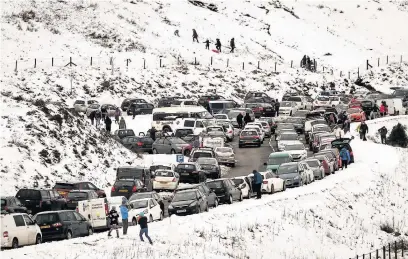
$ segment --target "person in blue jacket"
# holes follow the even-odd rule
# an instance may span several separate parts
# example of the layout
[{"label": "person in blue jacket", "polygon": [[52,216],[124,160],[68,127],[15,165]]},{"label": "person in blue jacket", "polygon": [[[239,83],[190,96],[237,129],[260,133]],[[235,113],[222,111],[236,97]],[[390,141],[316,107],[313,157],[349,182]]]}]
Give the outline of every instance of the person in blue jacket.
[{"label": "person in blue jacket", "polygon": [[262,176],[257,170],[253,170],[254,179],[253,180],[253,188],[255,192],[256,190],[257,195],[257,199],[260,199],[262,195],[261,191],[262,181]]},{"label": "person in blue jacket", "polygon": [[122,219],[123,235],[125,235],[127,234],[128,224],[128,208],[126,202],[126,200],[122,200],[122,205],[120,206],[120,210]]},{"label": "person in blue jacket", "polygon": [[342,169],[346,168],[347,170],[347,166],[350,162],[350,153],[346,147],[343,147],[340,152],[340,157],[342,161]]}]

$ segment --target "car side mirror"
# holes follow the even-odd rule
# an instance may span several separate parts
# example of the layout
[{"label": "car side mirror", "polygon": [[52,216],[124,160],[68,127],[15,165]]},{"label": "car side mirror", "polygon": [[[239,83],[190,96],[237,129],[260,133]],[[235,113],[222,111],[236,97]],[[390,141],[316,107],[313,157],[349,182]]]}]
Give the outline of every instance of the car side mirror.
[{"label": "car side mirror", "polygon": [[264,166],[268,166],[267,165],[266,161],[265,163],[263,163]]}]

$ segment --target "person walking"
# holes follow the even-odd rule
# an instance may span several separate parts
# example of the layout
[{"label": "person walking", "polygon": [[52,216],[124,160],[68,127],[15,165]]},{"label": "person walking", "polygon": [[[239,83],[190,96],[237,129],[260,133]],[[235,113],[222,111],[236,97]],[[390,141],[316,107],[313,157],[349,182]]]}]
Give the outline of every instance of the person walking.
[{"label": "person walking", "polygon": [[147,218],[142,211],[139,215],[138,222],[138,223],[140,226],[140,231],[139,235],[142,242],[144,242],[143,235],[144,234],[149,241],[149,242],[152,246],[153,243],[151,239],[148,234],[148,222]]},{"label": "person walking", "polygon": [[101,111],[97,110],[99,111],[96,111],[95,116],[96,127],[99,128],[101,122],[102,116]]},{"label": "person walking", "polygon": [[175,30],[174,35],[178,37],[180,37],[179,34],[179,30]]},{"label": "person walking", "polygon": [[233,37],[230,42],[230,45],[231,49],[230,53],[234,53],[235,47],[235,41]]},{"label": "person walking", "polygon": [[374,104],[374,107],[373,107],[371,119],[375,119],[379,117],[379,108],[377,104]]},{"label": "person walking", "polygon": [[378,131],[380,134],[381,138],[381,142],[382,144],[386,144],[386,136],[388,132],[387,128],[385,126],[381,127]]},{"label": "person walking", "polygon": [[104,122],[107,116],[107,111],[106,106],[103,106],[101,109],[102,117],[102,119]]},{"label": "person walking", "polygon": [[253,180],[254,191],[256,191],[257,195],[257,199],[260,199],[262,195],[261,189],[262,183],[262,177],[260,173],[257,170],[253,170],[254,179]]},{"label": "person walking", "polygon": [[359,128],[360,138],[361,140],[366,141],[367,141],[366,136],[366,135],[368,132],[368,128],[367,124],[363,121],[362,121]]},{"label": "person walking", "polygon": [[108,237],[112,236],[111,235],[112,230],[116,230],[117,238],[119,238],[118,223],[119,214],[118,214],[116,210],[116,206],[112,206],[112,208],[109,213],[108,216],[108,217],[110,221],[110,229],[108,233]]},{"label": "person walking", "polygon": [[279,113],[280,103],[278,100],[279,99],[276,99],[275,104],[275,106],[276,116],[279,117]]},{"label": "person walking", "polygon": [[220,53],[221,51],[221,44],[220,39],[217,38],[216,41],[216,45],[215,43],[216,48]]},{"label": "person walking", "polygon": [[193,43],[196,39],[197,43],[199,43],[198,39],[198,35],[195,29],[191,30],[193,31]]},{"label": "person walking", "polygon": [[120,210],[122,218],[122,221],[123,235],[125,235],[127,234],[128,224],[128,207],[124,198],[122,201],[122,205],[120,206]]},{"label": "person walking", "polygon": [[335,135],[337,139],[341,139],[344,138],[344,134],[345,134],[343,129],[341,127],[337,127],[336,132],[335,130]]},{"label": "person walking", "polygon": [[132,119],[134,119],[136,115],[136,103],[132,103],[129,108],[130,108],[130,111],[132,115]]},{"label": "person walking", "polygon": [[[248,112],[247,112],[244,118],[245,125],[251,122],[252,121],[250,116]],[[243,126],[244,128],[244,125]]]},{"label": "person walking", "polygon": [[89,116],[89,117],[91,121],[91,125],[94,125],[95,115],[96,115],[96,111],[92,111]]},{"label": "person walking", "polygon": [[208,38],[205,42],[205,47],[208,51],[209,50],[209,46],[210,42]]},{"label": "person walking", "polygon": [[340,154],[339,154],[342,161],[342,169],[346,168],[347,170],[347,166],[350,162],[350,153],[346,147],[343,147],[340,152]]},{"label": "person walking", "polygon": [[119,119],[121,115],[121,111],[119,107],[117,107],[115,111],[115,116],[114,114],[115,119],[115,123],[117,124],[119,123]]},{"label": "person walking", "polygon": [[306,55],[304,55],[302,59],[300,64],[301,68],[304,68],[306,65]]},{"label": "person walking", "polygon": [[156,139],[156,133],[157,131],[155,127],[153,126],[150,130],[150,136],[153,140],[154,142]]},{"label": "person walking", "polygon": [[109,134],[111,131],[111,127],[112,121],[109,116],[106,116],[105,121],[106,132],[107,131]]},{"label": "person walking", "polygon": [[243,117],[244,117],[241,112],[237,115],[236,121],[237,120],[239,130],[240,129],[244,128],[243,127]]},{"label": "person walking", "polygon": [[126,129],[126,122],[122,116],[119,122],[119,129]]}]

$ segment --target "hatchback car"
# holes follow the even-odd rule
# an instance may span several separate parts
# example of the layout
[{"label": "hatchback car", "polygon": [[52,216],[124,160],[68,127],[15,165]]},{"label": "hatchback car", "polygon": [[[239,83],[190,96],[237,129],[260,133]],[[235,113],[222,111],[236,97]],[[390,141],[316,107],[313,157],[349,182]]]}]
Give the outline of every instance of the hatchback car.
[{"label": "hatchback car", "polygon": [[179,184],[180,178],[179,174],[173,171],[169,170],[166,170],[160,169],[155,171],[154,175],[153,184],[153,189],[156,190],[176,190]]},{"label": "hatchback car", "polygon": [[179,138],[173,137],[163,137],[165,138],[160,138],[155,141],[152,146],[152,150],[153,154],[182,154],[184,149],[191,146],[183,140]]},{"label": "hatchback car", "polygon": [[135,193],[129,198],[129,202],[136,200],[144,199],[147,198],[151,198],[155,200],[159,204],[162,211],[164,212],[165,206],[164,207],[163,197],[159,195],[156,191],[153,191],[149,192],[143,192]]},{"label": "hatchback car", "polygon": [[219,164],[229,165],[233,167],[235,167],[236,161],[235,154],[233,148],[229,147],[218,147],[214,149],[215,154],[216,152],[217,159]]},{"label": "hatchback car", "polygon": [[243,196],[241,190],[237,187],[236,186],[232,180],[227,178],[224,178],[220,179],[207,181],[207,184],[210,189],[214,191],[217,196],[217,197],[221,203],[226,203],[231,204],[235,201],[241,201],[243,200]]},{"label": "hatchback car", "polygon": [[314,158],[311,158],[304,161],[304,162],[308,164],[311,169],[313,170],[314,178],[315,179],[320,180],[324,178],[325,176],[325,172],[324,168],[322,164],[319,160]]},{"label": "hatchback car", "polygon": [[2,235],[1,242],[1,248],[16,248],[27,245],[40,244],[42,241],[42,235],[41,231],[39,227],[30,216],[25,213],[14,213],[10,214],[2,214],[0,217]]},{"label": "hatchback car", "polygon": [[77,112],[86,112],[87,106],[85,101],[83,100],[76,100],[74,103],[74,110]]},{"label": "hatchback car", "polygon": [[34,214],[38,212],[51,210],[64,209],[66,206],[66,200],[61,196],[59,194],[56,190],[47,190],[25,189],[21,189],[17,192],[16,197],[20,202],[23,206],[27,208],[27,213]]},{"label": "hatchback car", "polygon": [[192,162],[187,162],[183,163],[179,163],[176,168],[176,172],[180,175],[180,182],[189,183],[197,183],[204,182],[207,178],[207,172],[204,171],[198,163]]},{"label": "hatchback car", "polygon": [[55,190],[63,197],[66,197],[71,190],[90,190],[95,191],[98,195],[99,199],[100,198],[106,197],[106,193],[103,189],[99,188],[92,183],[87,181],[83,181],[81,182],[56,182],[56,183],[53,188]]},{"label": "hatchback car", "polygon": [[302,164],[300,163],[293,162],[291,163],[287,163],[281,164],[276,172],[276,173],[280,178],[285,180],[285,183],[287,188],[294,187],[299,187],[308,182],[307,176],[304,170],[305,170]]},{"label": "hatchback car", "polygon": [[243,197],[243,198],[248,199],[256,195],[256,194],[253,189],[252,183],[252,179],[250,177],[246,176],[240,176],[232,178],[231,179],[235,185],[235,186],[241,190]]},{"label": "hatchback car", "polygon": [[126,137],[122,138],[120,142],[121,142],[123,146],[136,153],[144,153],[144,152],[148,153],[152,153],[152,147],[154,142],[152,138],[147,136],[129,136],[131,137]]},{"label": "hatchback car", "polygon": [[149,103],[132,103],[127,110],[127,115],[133,115],[133,110],[135,111],[135,115],[148,114],[152,114],[153,108],[154,110],[154,105]]},{"label": "hatchback car", "polygon": [[216,158],[210,158],[200,157],[196,161],[207,174],[207,178],[211,178],[216,179],[221,178],[221,168]]},{"label": "hatchback car", "polygon": [[177,191],[174,196],[170,204],[169,205],[168,210],[169,216],[173,215],[177,215],[181,216],[183,215],[198,214],[205,211],[209,211],[209,206],[208,201],[205,195],[200,191],[196,189],[187,190]]},{"label": "hatchback car", "polygon": [[128,98],[124,99],[124,100],[121,105],[121,110],[126,112],[129,107],[131,103],[147,103],[146,100],[139,98]]},{"label": "hatchback car", "polygon": [[147,190],[144,185],[142,181],[138,179],[118,179],[120,180],[116,180],[111,189],[111,196],[123,196],[129,199],[130,196],[135,193],[139,192],[143,192]]},{"label": "hatchback car", "polygon": [[250,145],[250,146],[254,145],[258,147],[262,146],[261,145],[261,137],[257,131],[252,129],[250,130],[245,130],[241,131],[239,139],[239,148],[241,148]]},{"label": "hatchback car", "polygon": [[152,221],[157,220],[161,221],[164,217],[164,214],[158,203],[155,199],[149,198],[145,198],[143,199],[139,199],[130,201],[129,203],[128,218],[132,221],[132,225],[136,225],[137,223],[137,218],[140,213],[143,212],[145,216],[148,220],[148,222],[154,222]]},{"label": "hatchback car", "polygon": [[27,208],[23,206],[19,200],[16,197],[12,196],[2,196],[1,199],[1,211],[3,211],[11,213],[25,213],[27,212]]},{"label": "hatchback car", "polygon": [[203,193],[207,197],[208,203],[210,207],[217,207],[219,203],[219,201],[214,191],[209,188],[207,183],[205,182],[203,182],[203,183],[185,186],[182,187],[177,190],[178,191],[186,190],[191,189],[197,189]]}]

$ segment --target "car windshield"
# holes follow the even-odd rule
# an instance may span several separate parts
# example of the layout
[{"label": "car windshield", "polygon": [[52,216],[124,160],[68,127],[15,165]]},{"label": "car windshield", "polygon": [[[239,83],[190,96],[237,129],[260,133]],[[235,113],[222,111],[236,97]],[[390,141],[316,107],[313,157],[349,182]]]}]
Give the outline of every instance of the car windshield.
[{"label": "car windshield", "polygon": [[70,198],[87,198],[87,193],[83,192],[70,192],[67,197]]},{"label": "car windshield", "polygon": [[184,137],[191,134],[194,134],[194,131],[191,129],[179,129],[177,130],[176,131],[175,136],[178,137]]},{"label": "car windshield", "polygon": [[239,186],[240,184],[244,183],[244,180],[242,179],[230,179],[234,182],[235,186]]},{"label": "car windshield", "polygon": [[172,144],[187,144],[185,141],[179,138],[173,138],[169,139]]},{"label": "car windshield", "polygon": [[172,202],[184,201],[195,200],[197,196],[196,195],[196,191],[186,191],[182,192],[177,192],[174,196],[172,200]]},{"label": "car windshield", "polygon": [[316,160],[307,160],[309,161],[305,161],[310,167],[314,168],[315,167],[319,167],[319,162]]},{"label": "car windshield", "polygon": [[266,164],[271,165],[282,165],[280,164],[291,162],[289,156],[281,156],[277,157],[278,156],[274,157],[270,157],[268,160],[268,163]]},{"label": "car windshield", "polygon": [[329,97],[329,100],[332,101],[338,101],[339,99],[339,97]]},{"label": "car windshield", "polygon": [[321,101],[325,101],[326,102],[330,100],[329,97],[321,96],[320,96],[316,98],[318,99],[316,100]]},{"label": "car windshield", "polygon": [[224,119],[228,118],[228,116],[223,114],[218,114],[214,115],[214,118],[217,119]]},{"label": "car windshield", "polygon": [[132,202],[131,201],[131,205],[134,209],[147,208],[148,206],[148,200],[137,200]]},{"label": "car windshield", "polygon": [[285,150],[304,150],[305,148],[303,144],[296,144],[294,145],[287,145],[285,146]]},{"label": "car windshield", "polygon": [[302,101],[301,97],[290,97],[286,100],[291,101],[298,102],[302,102]]},{"label": "car windshield", "polygon": [[209,158],[201,157],[197,159],[197,163],[202,164],[208,164],[215,165],[217,164],[217,160],[213,158]]},{"label": "car windshield", "polygon": [[241,136],[257,136],[258,134],[255,130],[253,131],[243,131],[241,132]]},{"label": "car windshield", "polygon": [[361,111],[359,109],[351,108],[353,109],[349,109],[348,108],[347,113],[351,114],[358,113]]},{"label": "car windshield", "polygon": [[233,151],[233,149],[231,148],[226,147],[222,147],[220,148],[216,148],[216,152],[223,153],[232,153]]},{"label": "car windshield", "polygon": [[223,129],[219,127],[209,127],[208,129],[207,127],[207,132],[217,132],[215,131],[223,132]]},{"label": "car windshield", "polygon": [[372,102],[370,101],[363,101],[362,104],[363,107],[371,107],[372,106]]},{"label": "car windshield", "polygon": [[85,101],[81,100],[77,100],[76,99],[75,104],[85,104]]},{"label": "car windshield", "polygon": [[[195,170],[196,168],[196,166],[192,164],[180,164],[176,166],[178,167],[176,168],[181,169],[186,169]],[[198,154],[198,157],[194,157],[194,158],[198,158],[199,156]]]},{"label": "car windshield", "polygon": [[139,200],[149,198],[153,197],[152,196],[152,194],[150,193],[136,193],[138,194],[133,194],[130,199],[130,201],[135,200]]},{"label": "car windshield", "polygon": [[278,140],[298,140],[298,136],[295,132],[294,134],[282,134],[280,135],[280,139]]},{"label": "car windshield", "polygon": [[285,174],[296,173],[297,171],[297,164],[292,164],[288,165],[280,165],[280,166],[277,171],[276,174],[280,175]]},{"label": "car windshield", "polygon": [[157,170],[155,173],[156,178],[157,176],[162,177],[174,177],[174,173],[170,171],[165,171]]},{"label": "car windshield", "polygon": [[211,189],[223,188],[223,184],[222,181],[210,181],[212,182],[207,182],[208,187]]},{"label": "car windshield", "polygon": [[298,124],[302,124],[303,122],[301,118],[290,117],[286,119],[285,122],[289,123]]},{"label": "car windshield", "polygon": [[41,225],[42,224],[47,224],[54,223],[59,221],[59,218],[58,213],[49,213],[45,214],[37,214],[34,219],[36,220],[37,224]]},{"label": "car windshield", "polygon": [[41,199],[40,191],[38,190],[26,189],[22,189],[18,191],[16,195],[17,198],[26,199]]},{"label": "car windshield", "polygon": [[290,102],[285,102],[287,101],[283,102],[280,104],[280,107],[292,107],[292,103]]}]

